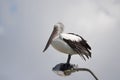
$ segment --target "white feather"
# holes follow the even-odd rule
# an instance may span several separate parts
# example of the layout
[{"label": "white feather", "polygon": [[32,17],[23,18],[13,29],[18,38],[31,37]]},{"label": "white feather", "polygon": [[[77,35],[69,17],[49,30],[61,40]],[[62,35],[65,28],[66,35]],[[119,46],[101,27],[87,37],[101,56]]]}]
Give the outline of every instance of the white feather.
[{"label": "white feather", "polygon": [[52,44],[53,47],[59,51],[67,54],[71,54],[76,53],[72,50],[74,49],[71,49],[71,48],[68,44],[58,37],[57,38],[53,40],[51,44]]},{"label": "white feather", "polygon": [[75,41],[81,41],[81,38],[78,36],[71,34],[62,33],[61,35],[60,33],[60,36],[63,40],[63,38],[68,40]]}]

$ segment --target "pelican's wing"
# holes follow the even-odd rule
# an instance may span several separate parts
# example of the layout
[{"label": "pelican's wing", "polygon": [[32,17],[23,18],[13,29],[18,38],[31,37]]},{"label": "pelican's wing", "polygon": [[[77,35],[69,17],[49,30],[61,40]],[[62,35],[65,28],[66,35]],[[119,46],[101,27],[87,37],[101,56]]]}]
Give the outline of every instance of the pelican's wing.
[{"label": "pelican's wing", "polygon": [[80,36],[76,34],[72,33],[67,33],[69,34],[64,34],[62,35],[63,39],[73,50],[84,58],[85,61],[85,59],[84,54],[87,58],[91,57],[91,52],[88,50],[91,50],[91,47],[87,44],[86,40],[85,40]]}]

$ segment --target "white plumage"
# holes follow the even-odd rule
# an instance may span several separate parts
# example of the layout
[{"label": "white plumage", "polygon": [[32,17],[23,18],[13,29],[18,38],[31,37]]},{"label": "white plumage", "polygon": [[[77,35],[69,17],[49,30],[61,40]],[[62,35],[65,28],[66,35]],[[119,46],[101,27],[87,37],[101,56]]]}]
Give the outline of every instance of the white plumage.
[{"label": "white plumage", "polygon": [[53,39],[52,43],[51,43],[54,48],[61,52],[68,54],[74,54],[75,53],[72,49],[72,48],[62,39],[66,37],[67,39],[69,38],[61,34],[62,35],[58,36],[54,39]]},{"label": "white plumage", "polygon": [[61,33],[60,36],[60,38],[64,39],[63,38],[73,41],[80,41],[81,39],[81,38],[75,35],[63,33]]}]

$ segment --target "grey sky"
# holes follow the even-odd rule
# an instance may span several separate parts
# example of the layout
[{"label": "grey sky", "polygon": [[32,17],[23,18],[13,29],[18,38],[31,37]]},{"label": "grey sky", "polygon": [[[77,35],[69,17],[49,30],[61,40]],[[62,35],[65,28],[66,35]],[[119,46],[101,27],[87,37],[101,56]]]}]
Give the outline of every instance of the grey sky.
[{"label": "grey sky", "polygon": [[119,33],[120,27],[120,1],[118,0],[33,0],[0,0],[0,80],[56,80],[94,80],[94,79],[89,73],[85,72],[74,73],[70,76],[66,77],[62,77],[58,76],[50,70],[57,64],[63,62],[65,62],[67,58],[67,55],[59,52],[54,49],[50,46],[46,52],[42,53],[43,48],[44,48],[47,41],[53,28],[53,25],[58,22],[62,22],[65,26],[65,32],[73,32],[78,34],[84,37],[92,47],[92,58],[86,61],[84,61],[78,56],[72,56],[71,63],[80,65],[78,66],[80,67],[84,67],[89,68],[97,75],[100,80],[119,80],[120,78],[120,62],[119,64],[120,57],[119,59],[120,53],[120,47],[119,43],[120,39],[120,31]]}]

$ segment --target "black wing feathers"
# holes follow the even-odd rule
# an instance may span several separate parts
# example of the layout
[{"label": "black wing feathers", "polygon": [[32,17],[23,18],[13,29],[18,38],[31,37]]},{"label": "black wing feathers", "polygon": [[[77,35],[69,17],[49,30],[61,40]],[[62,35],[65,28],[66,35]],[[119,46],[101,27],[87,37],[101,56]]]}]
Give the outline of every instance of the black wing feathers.
[{"label": "black wing feathers", "polygon": [[80,48],[80,44],[79,46],[78,43],[75,41],[68,40],[63,38],[64,41],[76,52],[81,56],[82,56],[83,59],[86,60],[84,56],[81,54],[82,52]]},{"label": "black wing feathers", "polygon": [[80,35],[81,40],[82,38],[81,44],[90,50],[91,50],[91,48],[88,44],[86,40],[84,40]]},{"label": "black wing feathers", "polygon": [[91,48],[88,44],[86,40],[84,40],[84,38],[77,34],[73,33],[67,33],[70,34],[75,35],[81,38],[82,39],[81,44],[90,50],[91,50]]},{"label": "black wing feathers", "polygon": [[86,60],[84,56],[84,55],[89,59],[90,56],[91,58],[91,52],[88,50],[91,50],[91,47],[88,45],[86,40],[85,40],[80,36],[76,34],[72,33],[67,33],[70,34],[75,35],[81,38],[81,41],[73,41],[63,38],[64,41],[76,52],[81,56],[82,56],[83,59]]}]

